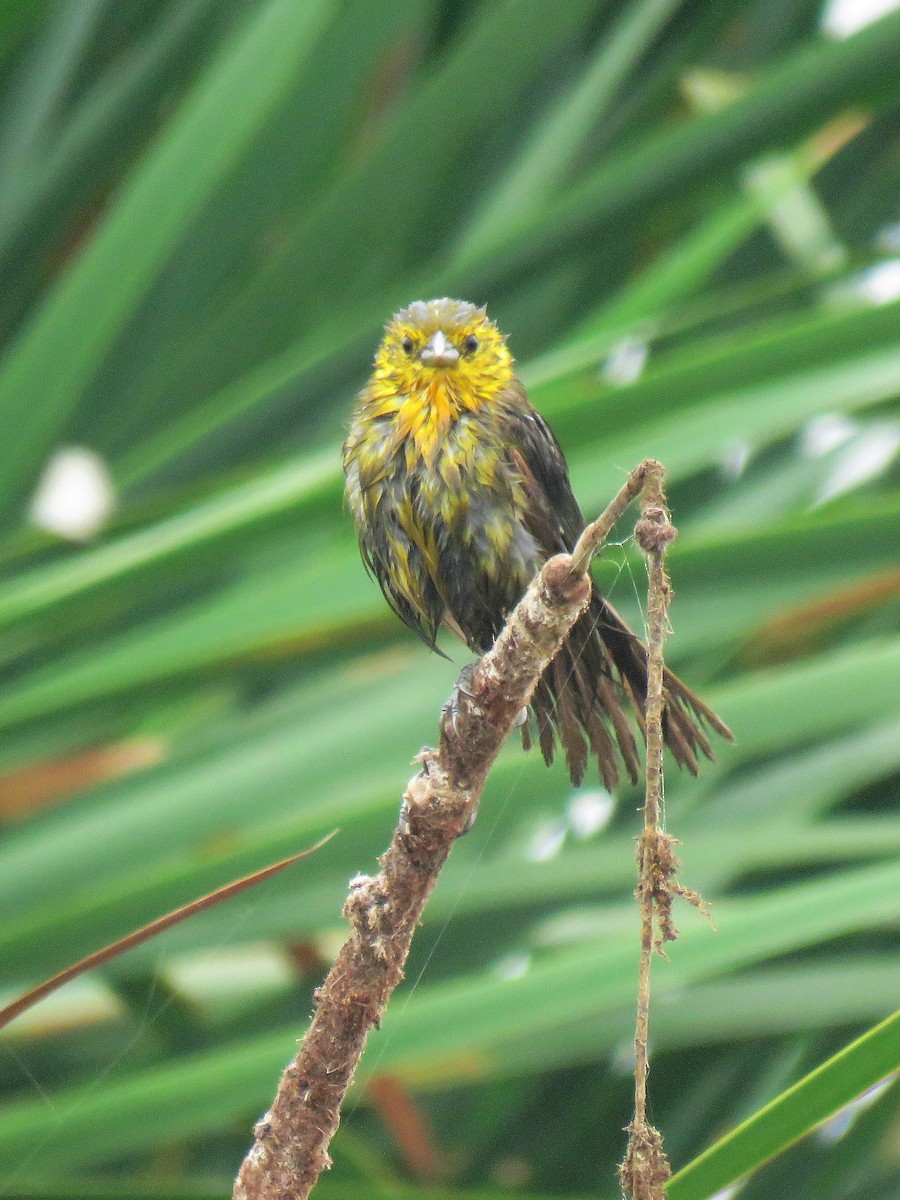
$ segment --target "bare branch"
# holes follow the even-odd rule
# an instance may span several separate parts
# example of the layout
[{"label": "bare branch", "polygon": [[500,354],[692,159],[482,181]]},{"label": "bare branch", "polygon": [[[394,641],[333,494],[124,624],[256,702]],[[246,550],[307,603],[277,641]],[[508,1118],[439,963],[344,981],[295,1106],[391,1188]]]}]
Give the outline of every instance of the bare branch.
[{"label": "bare branch", "polygon": [[586,527],[579,538],[572,554],[572,570],[574,574],[585,574],[589,569],[591,560],[607,539],[614,526],[623,515],[629,505],[642,491],[649,476],[663,479],[663,466],[655,460],[647,459],[641,462],[630,474],[625,484],[600,517]]},{"label": "bare branch", "polygon": [[638,470],[644,469],[641,517],[634,532],[648,563],[648,678],[645,711],[646,737],[646,780],[643,833],[638,841],[638,884],[636,892],[642,917],[635,1042],[635,1102],[625,1159],[620,1168],[620,1181],[625,1192],[635,1200],[664,1200],[664,1185],[672,1174],[660,1134],[646,1120],[652,952],[664,954],[663,945],[678,936],[671,913],[674,896],[680,896],[705,912],[700,895],[678,884],[675,877],[679,864],[674,852],[675,840],[661,828],[664,797],[663,762],[664,742],[665,680],[664,650],[671,592],[665,568],[665,553],[677,533],[670,521],[663,490],[664,474],[661,464],[647,460]]},{"label": "bare branch", "polygon": [[641,942],[635,1041],[635,1108],[626,1155],[620,1173],[622,1186],[634,1200],[662,1200],[664,1184],[671,1174],[660,1134],[646,1123],[646,1088],[648,1063],[651,960],[654,946],[655,897],[668,880],[668,871],[659,876],[658,850],[662,848],[659,827],[663,780],[664,646],[668,620],[669,587],[664,565],[665,550],[676,533],[669,520],[662,488],[662,467],[646,476],[641,518],[636,528],[637,539],[648,561],[648,678],[645,711],[646,733],[646,782],[643,832],[638,847],[639,881],[637,890],[641,917]]},{"label": "bare branch", "polygon": [[[255,1128],[256,1139],[239,1172],[234,1191],[235,1200],[304,1200],[329,1161],[328,1146],[338,1125],[341,1102],[352,1081],[370,1030],[378,1025],[390,995],[401,980],[411,941],[426,901],[458,835],[471,823],[489,770],[537,683],[590,598],[589,563],[613,526],[650,477],[662,480],[662,467],[649,459],[637,468],[602,516],[584,531],[571,557],[561,554],[548,562],[514,611],[491,651],[483,657],[443,713],[440,747],[420,752],[421,768],[407,786],[399,825],[374,877],[360,876],[353,881],[344,912],[353,929],[316,997],[316,1011],[297,1058],[285,1069],[272,1107]],[[645,505],[644,520],[653,520]]]},{"label": "bare branch", "polygon": [[374,877],[361,876],[353,881],[344,912],[353,929],[317,995],[317,1009],[297,1058],[284,1072],[272,1107],[255,1128],[256,1141],[241,1167],[234,1191],[235,1200],[304,1200],[330,1159],[326,1150],[339,1122],[340,1104],[351,1082],[370,1030],[378,1025],[390,995],[401,980],[411,941],[426,901],[456,839],[474,814],[488,771],[546,667],[589,599],[591,584],[586,575],[574,576],[569,555],[550,559],[515,610],[491,651],[484,656],[456,700],[456,712],[445,709],[439,750],[424,749],[418,758],[423,766],[407,787],[401,821]]}]

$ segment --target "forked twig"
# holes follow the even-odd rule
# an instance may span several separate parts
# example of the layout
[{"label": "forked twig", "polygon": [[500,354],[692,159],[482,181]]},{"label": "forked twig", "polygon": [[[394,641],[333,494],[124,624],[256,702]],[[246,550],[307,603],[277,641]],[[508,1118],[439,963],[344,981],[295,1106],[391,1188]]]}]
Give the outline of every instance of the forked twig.
[{"label": "forked twig", "polygon": [[456,839],[473,818],[488,772],[542,674],[590,599],[589,561],[650,474],[662,468],[649,461],[638,467],[601,517],[584,531],[572,555],[551,558],[515,609],[492,649],[480,660],[466,686],[457,693],[452,719],[445,710],[438,750],[425,748],[418,757],[422,767],[407,786],[400,820],[376,875],[354,878],[344,912],[352,930],[316,997],[316,1012],[296,1058],[283,1072],[274,1103],[255,1128],[255,1142],[240,1168],[234,1191],[235,1200],[304,1200],[329,1161],[328,1145],[338,1126],[341,1102],[351,1083],[370,1030],[377,1027],[392,992],[400,982],[413,935],[427,899]]}]

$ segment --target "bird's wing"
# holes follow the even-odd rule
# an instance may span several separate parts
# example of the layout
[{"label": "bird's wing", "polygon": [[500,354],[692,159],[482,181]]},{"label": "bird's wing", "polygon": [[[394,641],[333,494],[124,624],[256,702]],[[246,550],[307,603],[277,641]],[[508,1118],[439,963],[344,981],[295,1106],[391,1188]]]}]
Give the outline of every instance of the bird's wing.
[{"label": "bird's wing", "polygon": [[532,533],[548,554],[571,550],[584,527],[584,519],[569,482],[568,469],[562,449],[548,423],[529,403],[524,389],[518,380],[514,380],[503,396],[509,436],[509,454],[523,477],[531,502],[529,517]]}]

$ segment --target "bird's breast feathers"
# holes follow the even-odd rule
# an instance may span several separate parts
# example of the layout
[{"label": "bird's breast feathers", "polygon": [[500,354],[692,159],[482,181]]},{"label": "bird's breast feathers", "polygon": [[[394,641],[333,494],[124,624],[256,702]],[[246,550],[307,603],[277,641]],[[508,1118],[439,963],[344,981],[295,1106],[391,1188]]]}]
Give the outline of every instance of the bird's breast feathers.
[{"label": "bird's breast feathers", "polygon": [[363,406],[358,420],[352,425],[345,453],[350,507],[362,525],[393,519],[422,551],[427,536],[429,560],[434,556],[434,536],[452,528],[455,537],[477,555],[489,576],[505,569],[527,581],[541,558],[524,522],[529,501],[525,481],[510,450],[510,435],[502,405],[496,403],[475,409],[461,409],[454,395],[436,387],[428,397],[398,398],[389,406],[384,399]]}]

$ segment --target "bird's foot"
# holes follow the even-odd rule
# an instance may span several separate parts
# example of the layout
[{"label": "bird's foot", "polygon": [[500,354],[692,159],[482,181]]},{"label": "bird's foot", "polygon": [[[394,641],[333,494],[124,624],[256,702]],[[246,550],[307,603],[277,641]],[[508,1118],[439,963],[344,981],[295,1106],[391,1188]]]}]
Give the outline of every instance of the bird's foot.
[{"label": "bird's foot", "polygon": [[458,722],[460,711],[459,698],[461,694],[473,698],[475,693],[470,690],[475,670],[478,665],[478,661],[464,665],[450,695],[442,710],[441,717],[441,727],[445,732],[449,729],[455,736],[459,737]]},{"label": "bird's foot", "polygon": [[[464,665],[441,714],[441,728],[443,733],[459,738],[458,720],[460,715],[460,696],[464,695],[473,699],[476,693],[471,690],[474,674],[479,662],[477,661]],[[464,825],[457,836],[462,836],[469,832],[474,825],[477,815],[477,806],[467,815]]]}]

